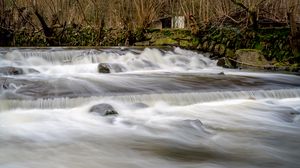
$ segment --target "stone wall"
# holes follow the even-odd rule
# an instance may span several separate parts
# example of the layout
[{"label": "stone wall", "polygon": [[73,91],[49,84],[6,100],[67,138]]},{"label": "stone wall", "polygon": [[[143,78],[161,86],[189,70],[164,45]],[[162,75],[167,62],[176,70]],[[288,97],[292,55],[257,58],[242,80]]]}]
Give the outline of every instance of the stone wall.
[{"label": "stone wall", "polygon": [[223,61],[223,66],[229,68],[245,68],[268,69],[277,69],[290,70],[299,67],[299,58],[296,58],[293,54],[290,43],[290,28],[274,28],[260,29],[256,31],[250,30],[242,30],[235,28],[227,27],[225,28],[211,28],[207,30],[200,31],[198,35],[194,35],[188,30],[176,30],[172,29],[154,30],[148,30],[145,41],[141,43],[136,43],[136,45],[140,45],[165,46],[165,45],[178,46],[184,48],[213,53],[212,59],[220,59],[220,66]]},{"label": "stone wall", "polygon": [[224,56],[229,57],[234,57],[235,50],[244,49],[255,49],[261,51],[268,61],[287,61],[293,63],[293,54],[290,45],[289,40],[289,36],[290,30],[286,28],[278,29],[261,29],[257,31],[246,30],[242,31],[238,29],[234,28],[221,28],[217,29],[212,29],[202,34],[200,38],[200,43],[197,49],[204,51],[211,52],[220,57]]},{"label": "stone wall", "polygon": [[[206,30],[199,31],[198,35],[194,35],[190,30],[180,29],[149,29],[145,31],[127,32],[119,30],[104,30],[100,33],[95,29],[90,27],[80,28],[69,27],[64,30],[63,33],[53,38],[61,46],[121,46],[126,44],[126,41],[131,40],[135,46],[178,46],[183,48],[213,53],[213,58],[227,60],[222,62],[231,63],[225,66],[228,67],[236,67],[232,60],[237,60],[237,51],[241,49],[249,49],[257,51],[259,54],[263,55],[270,65],[271,66],[291,66],[298,67],[299,63],[299,58],[294,57],[290,44],[290,28],[277,28],[261,29],[256,31],[248,30],[242,30],[232,27],[212,27]],[[41,31],[37,32],[28,32],[24,30],[15,33],[9,37],[9,41],[5,41],[7,46],[48,46],[46,38]]]}]

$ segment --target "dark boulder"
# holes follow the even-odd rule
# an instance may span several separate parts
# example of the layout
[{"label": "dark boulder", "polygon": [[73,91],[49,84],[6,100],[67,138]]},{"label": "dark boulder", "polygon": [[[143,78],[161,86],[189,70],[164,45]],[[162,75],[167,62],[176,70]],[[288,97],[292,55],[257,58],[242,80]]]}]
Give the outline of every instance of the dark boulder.
[{"label": "dark boulder", "polygon": [[121,65],[117,64],[101,63],[98,66],[98,72],[101,73],[107,73],[118,72],[122,72],[126,69]]},{"label": "dark boulder", "polygon": [[0,67],[0,74],[9,75],[20,75],[24,74],[24,73],[23,69],[14,67]]},{"label": "dark boulder", "polygon": [[89,111],[89,112],[99,114],[97,115],[103,116],[118,115],[118,113],[111,105],[107,104],[97,104],[99,105],[92,106],[92,107]]},{"label": "dark boulder", "polygon": [[225,73],[224,72],[220,72],[220,73],[217,74],[219,75],[225,75]]},{"label": "dark boulder", "polygon": [[104,63],[100,63],[98,66],[98,72],[101,73],[111,73],[111,71],[109,65],[109,64]]},{"label": "dark boulder", "polygon": [[218,58],[217,65],[218,66],[225,68],[235,68],[235,67],[232,62],[233,61],[231,61],[227,58],[225,57],[223,57],[219,59]]},{"label": "dark boulder", "polygon": [[23,68],[13,67],[7,66],[9,67],[0,67],[0,74],[9,75],[22,75],[26,73],[38,73],[38,71],[30,68]]},{"label": "dark boulder", "polygon": [[226,67],[226,58],[224,57],[219,59],[218,58],[217,65],[217,66],[224,67]]}]

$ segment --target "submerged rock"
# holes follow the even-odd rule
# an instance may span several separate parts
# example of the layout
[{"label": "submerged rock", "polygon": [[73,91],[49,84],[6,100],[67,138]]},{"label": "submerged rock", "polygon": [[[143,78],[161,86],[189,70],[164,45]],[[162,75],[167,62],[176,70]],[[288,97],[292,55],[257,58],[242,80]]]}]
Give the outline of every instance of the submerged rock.
[{"label": "submerged rock", "polygon": [[220,72],[220,73],[217,74],[219,75],[225,75],[225,73],[224,72]]},{"label": "submerged rock", "polygon": [[9,75],[22,75],[26,73],[40,73],[37,70],[29,68],[22,68],[7,66],[9,67],[0,67],[0,74]]},{"label": "submerged rock", "polygon": [[290,123],[294,122],[295,118],[300,115],[300,112],[299,112],[295,110],[291,109],[290,111],[286,111],[281,113],[278,113],[277,116],[282,120],[286,122],[289,122]]},{"label": "submerged rock", "polygon": [[24,73],[23,69],[14,67],[0,67],[0,74],[9,75],[20,75],[24,74]]},{"label": "submerged rock", "polygon": [[118,115],[118,113],[111,105],[107,104],[100,104],[93,106],[89,111],[89,112],[99,114],[97,115],[103,116]]},{"label": "submerged rock", "polygon": [[187,119],[183,121],[184,123],[184,124],[188,125],[192,125],[194,127],[199,127],[199,128],[203,127],[203,123],[198,119],[193,120],[191,119]]},{"label": "submerged rock", "polygon": [[150,107],[146,104],[142,103],[135,103],[130,105],[134,108],[143,109],[141,108],[146,108]]},{"label": "submerged rock", "polygon": [[207,134],[211,134],[205,128],[204,124],[198,119],[192,120],[194,119],[185,119],[187,120],[183,120],[176,122],[172,123],[171,125],[172,125],[179,129],[184,131],[184,132],[189,134],[191,135],[206,136]]},{"label": "submerged rock", "polygon": [[117,64],[101,63],[98,66],[98,72],[101,73],[107,73],[118,72],[122,72],[126,69],[121,65]]}]

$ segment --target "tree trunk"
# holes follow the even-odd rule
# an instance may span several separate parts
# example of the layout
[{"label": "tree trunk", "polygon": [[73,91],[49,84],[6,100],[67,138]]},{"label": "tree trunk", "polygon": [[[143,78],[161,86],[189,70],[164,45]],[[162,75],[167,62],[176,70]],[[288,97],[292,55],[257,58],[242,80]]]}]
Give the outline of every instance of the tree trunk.
[{"label": "tree trunk", "polygon": [[[258,27],[258,22],[257,17],[258,19],[257,8],[255,7],[249,7],[245,6],[243,2],[239,0],[231,0],[231,2],[245,10],[246,10],[249,15],[249,18],[248,18],[250,22],[253,29],[257,29]],[[264,2],[264,0],[262,0],[260,3]]]},{"label": "tree trunk", "polygon": [[11,10],[10,11],[6,9],[5,2],[4,0],[0,0],[0,46],[8,46],[12,44],[13,42],[14,31],[11,26],[13,24],[11,23],[13,19],[12,14],[13,16],[13,14]]},{"label": "tree trunk", "polygon": [[46,39],[50,46],[54,46],[57,45],[57,44],[53,38],[54,32],[52,28],[48,26],[48,24],[46,22],[44,17],[39,13],[37,9],[36,8],[34,12],[37,17],[39,21],[42,26],[43,31],[45,36],[46,36]]},{"label": "tree trunk", "polygon": [[290,42],[294,56],[298,59],[300,59],[300,33],[298,29],[297,28],[296,18],[295,17],[294,12],[290,12],[286,15],[288,15],[289,23],[291,29]]},{"label": "tree trunk", "polygon": [[3,3],[5,3],[4,0],[0,0],[0,17],[3,16],[5,8],[5,4]]},{"label": "tree trunk", "polygon": [[257,11],[253,10],[254,11],[250,10],[249,11],[250,22],[253,29],[256,30],[258,29],[258,23],[257,16],[258,18],[257,14]]},{"label": "tree trunk", "polygon": [[295,17],[296,16],[292,13],[294,12],[290,12],[286,15],[288,15],[289,23],[291,30],[291,34],[293,37],[297,35],[298,30],[297,29],[297,25]]}]

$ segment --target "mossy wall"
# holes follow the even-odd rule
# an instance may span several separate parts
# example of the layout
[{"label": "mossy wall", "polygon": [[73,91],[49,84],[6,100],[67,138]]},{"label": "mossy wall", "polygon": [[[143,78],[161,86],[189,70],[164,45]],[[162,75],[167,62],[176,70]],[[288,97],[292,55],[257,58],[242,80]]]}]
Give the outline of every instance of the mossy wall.
[{"label": "mossy wall", "polygon": [[199,39],[198,37],[193,35],[190,30],[176,29],[161,29],[163,30],[157,29],[150,29],[152,30],[147,30],[146,33],[145,40],[149,41],[149,44],[155,46],[167,46],[165,45],[179,46],[183,48],[192,49],[196,49],[199,43]]},{"label": "mossy wall", "polygon": [[[234,57],[236,49],[255,49],[260,50],[269,61],[284,62],[294,63],[296,59],[294,57],[290,46],[289,39],[290,29],[286,28],[282,28],[278,29],[274,28],[266,29],[260,29],[256,31],[250,30],[242,30],[233,27],[211,28],[200,31],[198,35],[193,35],[190,30],[174,29],[151,29],[141,32],[134,32],[131,34],[125,31],[112,29],[100,31],[91,27],[86,27],[82,28],[78,27],[68,27],[61,33],[52,38],[60,46],[116,46],[125,45],[129,35],[135,43],[132,45],[153,46],[163,46],[168,45],[177,46],[188,49],[198,50],[206,52],[211,52],[218,57]],[[5,42],[9,46],[49,46],[47,40],[42,31],[34,32],[28,32],[25,30],[14,33],[9,42]]]},{"label": "mossy wall", "polygon": [[[59,31],[54,37],[51,37],[51,40],[54,41],[57,46],[112,46],[125,45],[126,37],[126,32],[118,30],[108,29],[110,30],[101,30],[101,31],[91,27],[78,28],[70,27],[66,27],[63,31]],[[14,46],[18,47],[37,46],[42,47],[49,46],[48,40],[45,36],[41,29],[41,31],[30,32],[26,30],[20,30],[22,31],[15,32],[10,35],[11,37],[5,41],[7,43],[0,43],[0,46]]]},{"label": "mossy wall", "polygon": [[282,28],[278,29],[274,28],[255,30],[257,31],[249,30],[240,30],[236,28],[215,28],[205,32],[201,32],[199,36],[200,42],[197,48],[201,50],[214,53],[218,55],[223,56],[232,57],[234,52],[239,49],[256,49],[261,51],[266,58],[270,61],[288,61],[293,62],[294,60],[293,54],[290,46],[289,39],[290,30],[287,28]]}]

